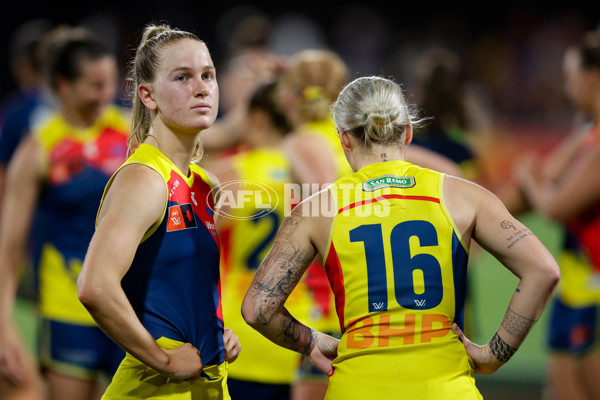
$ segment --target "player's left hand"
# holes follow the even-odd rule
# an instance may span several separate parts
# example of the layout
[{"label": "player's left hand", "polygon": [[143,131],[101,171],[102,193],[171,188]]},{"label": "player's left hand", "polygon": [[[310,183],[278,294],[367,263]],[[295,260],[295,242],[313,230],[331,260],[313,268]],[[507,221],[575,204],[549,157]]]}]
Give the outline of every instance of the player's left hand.
[{"label": "player's left hand", "polygon": [[242,347],[238,337],[235,334],[231,328],[225,328],[223,338],[225,349],[225,360],[229,362],[234,362],[238,357],[241,351]]},{"label": "player's left hand", "polygon": [[489,347],[489,343],[483,346],[474,343],[466,337],[456,323],[452,323],[452,330],[461,340],[466,350],[468,355],[472,360],[474,364],[474,372],[478,374],[485,374],[483,375],[491,374],[498,370],[503,364],[494,356]]}]

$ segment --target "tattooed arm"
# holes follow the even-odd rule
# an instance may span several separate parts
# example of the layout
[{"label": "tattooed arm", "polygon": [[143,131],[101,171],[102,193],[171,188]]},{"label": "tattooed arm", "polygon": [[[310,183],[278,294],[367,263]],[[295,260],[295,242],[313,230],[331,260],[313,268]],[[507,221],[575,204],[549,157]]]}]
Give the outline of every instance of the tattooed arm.
[{"label": "tattooed arm", "polygon": [[[494,372],[510,359],[520,346],[529,332],[533,327],[536,321],[522,316],[516,313],[509,307],[498,329],[486,346],[480,346],[470,341],[460,329],[455,322],[452,327],[453,332],[459,336],[462,341],[467,352],[474,362],[475,366],[475,372],[481,374],[490,374]],[[502,330],[506,341],[499,334]]]},{"label": "tattooed arm", "polygon": [[520,279],[509,303],[506,313],[497,330],[488,343],[483,346],[476,345],[466,338],[455,323],[452,330],[461,338],[469,356],[474,360],[476,373],[487,374],[492,373],[509,360],[523,342],[546,307],[559,280],[560,275],[558,265],[551,254],[529,229],[511,215],[499,199],[489,191],[478,185],[462,180],[449,177],[444,182],[444,198],[462,236],[467,241],[471,238],[497,258],[503,265]]},{"label": "tattooed arm", "polygon": [[308,356],[316,367],[329,375],[332,371],[331,362],[337,353],[338,340],[308,327],[292,316],[284,306],[286,300],[303,275],[306,269],[316,256],[317,251],[313,245],[309,234],[313,218],[302,216],[302,204],[294,209],[282,224],[276,237],[272,248],[258,269],[244,299],[242,306],[242,314],[247,323],[273,342],[281,346]]}]

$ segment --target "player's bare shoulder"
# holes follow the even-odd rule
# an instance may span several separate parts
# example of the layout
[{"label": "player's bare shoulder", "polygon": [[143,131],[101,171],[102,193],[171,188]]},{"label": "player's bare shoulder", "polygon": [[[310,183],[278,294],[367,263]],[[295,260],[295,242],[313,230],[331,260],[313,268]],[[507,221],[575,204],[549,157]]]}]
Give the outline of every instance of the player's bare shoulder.
[{"label": "player's bare shoulder", "polygon": [[490,191],[484,187],[476,183],[459,177],[447,175],[444,179],[443,191],[442,195],[447,208],[453,219],[462,234],[469,235],[473,228],[478,213],[483,209],[486,204],[500,202],[498,198]]},{"label": "player's bare shoulder", "polygon": [[106,191],[105,196],[98,214],[98,224],[107,213],[132,215],[145,214],[151,215],[150,219],[154,219],[155,214],[157,219],[165,209],[167,200],[167,189],[165,181],[157,171],[144,165],[134,163],[125,166],[116,173],[109,186]]}]

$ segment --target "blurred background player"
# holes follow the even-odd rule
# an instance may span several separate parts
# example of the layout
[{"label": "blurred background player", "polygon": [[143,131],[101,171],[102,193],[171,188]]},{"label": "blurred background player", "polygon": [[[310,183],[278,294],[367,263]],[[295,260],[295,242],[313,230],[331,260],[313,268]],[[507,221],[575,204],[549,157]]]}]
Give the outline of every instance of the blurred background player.
[{"label": "blurred background player", "polygon": [[203,143],[204,152],[203,159],[199,162],[204,166],[221,157],[233,154],[248,147],[246,142],[247,108],[249,99],[255,88],[262,83],[269,82],[280,74],[285,65],[285,58],[271,51],[268,47],[271,28],[271,20],[259,13],[253,12],[244,16],[231,27],[232,21],[223,27],[230,35],[224,41],[225,53],[222,60],[218,61],[220,98],[219,115],[214,125],[202,132],[201,138]]},{"label": "blurred background player", "polygon": [[[40,318],[39,361],[46,379],[49,399],[95,400],[125,354],[98,327],[78,299],[76,283],[88,245],[93,233],[97,207],[108,179],[126,157],[130,113],[111,104],[116,92],[118,72],[115,57],[85,29],[60,26],[45,36],[42,45],[45,81],[57,109],[21,142],[9,164],[0,231],[0,311],[0,355],[5,354],[15,347],[10,338],[15,337],[15,328],[10,321],[18,279],[17,268],[22,257],[36,209],[40,208],[44,215],[43,239],[39,263],[39,306]],[[2,372],[6,376],[17,372],[22,366],[10,362]]]},{"label": "blurred background player", "polygon": [[[281,222],[286,216],[286,201],[290,194],[286,188],[291,182],[291,168],[288,160],[282,149],[283,139],[292,129],[278,101],[278,81],[274,80],[259,85],[251,95],[247,109],[245,136],[246,148],[233,156],[225,157],[210,165],[211,171],[217,175],[221,184],[221,206],[217,225],[221,242],[223,313],[226,326],[233,329],[243,344],[244,350],[235,363],[229,366],[228,387],[233,400],[240,399],[285,400],[291,397],[291,386],[300,358],[297,353],[281,348],[259,334],[244,321],[240,313],[242,301],[257,268],[268,252]],[[301,319],[305,319],[309,305],[304,286],[300,285],[290,297],[290,306]],[[247,194],[245,200],[240,195],[244,190]]]},{"label": "blurred background player", "polygon": [[31,127],[47,113],[46,100],[44,95],[39,45],[44,35],[51,29],[52,25],[50,21],[43,19],[34,19],[26,22],[15,31],[10,39],[10,70],[18,88],[3,101],[0,116],[0,200],[5,176],[5,169],[11,157],[22,138],[31,131]]},{"label": "blurred background player", "polygon": [[[16,148],[25,135],[51,111],[45,95],[41,67],[42,62],[39,47],[44,35],[54,26],[48,19],[32,19],[19,26],[11,36],[9,45],[10,57],[10,70],[17,87],[4,101],[0,113],[0,210],[6,178],[6,168]],[[19,289],[20,298],[35,302],[37,295],[34,268],[24,266],[23,271],[26,275],[21,277]],[[39,253],[39,243],[34,237],[29,240],[27,251],[27,256],[24,261],[35,264],[34,259]],[[34,225],[39,228],[43,225],[41,213],[37,210]]]},{"label": "blurred background player", "polygon": [[597,372],[600,368],[600,176],[598,172],[600,168],[600,28],[586,34],[580,42],[568,48],[563,59],[566,95],[577,111],[576,119],[577,127],[550,154],[537,160],[533,153],[516,160],[514,175],[518,186],[517,191],[503,194],[507,207],[514,212],[522,212],[532,208],[552,220],[563,224],[565,233],[563,247],[559,257],[562,279],[552,305],[548,330],[549,360],[549,372],[548,381],[550,398],[560,400],[583,400],[600,398],[600,382]]}]

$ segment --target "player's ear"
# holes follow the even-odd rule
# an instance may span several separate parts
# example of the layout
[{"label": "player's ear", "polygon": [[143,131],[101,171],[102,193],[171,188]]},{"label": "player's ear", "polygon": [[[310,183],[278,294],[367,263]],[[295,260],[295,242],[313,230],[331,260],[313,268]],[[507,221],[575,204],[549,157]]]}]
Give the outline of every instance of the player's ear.
[{"label": "player's ear", "polygon": [[151,85],[147,83],[141,83],[138,87],[137,91],[139,97],[142,102],[148,109],[152,110],[156,110],[157,105],[154,99],[153,89]]},{"label": "player's ear", "polygon": [[353,147],[352,139],[350,138],[350,134],[346,131],[344,131],[338,128],[339,135],[340,137],[340,141],[342,145],[343,150],[346,152],[350,152]]},{"label": "player's ear", "polygon": [[404,141],[405,146],[407,146],[412,142],[413,136],[413,129],[412,124],[409,123],[406,128],[405,136]]}]

